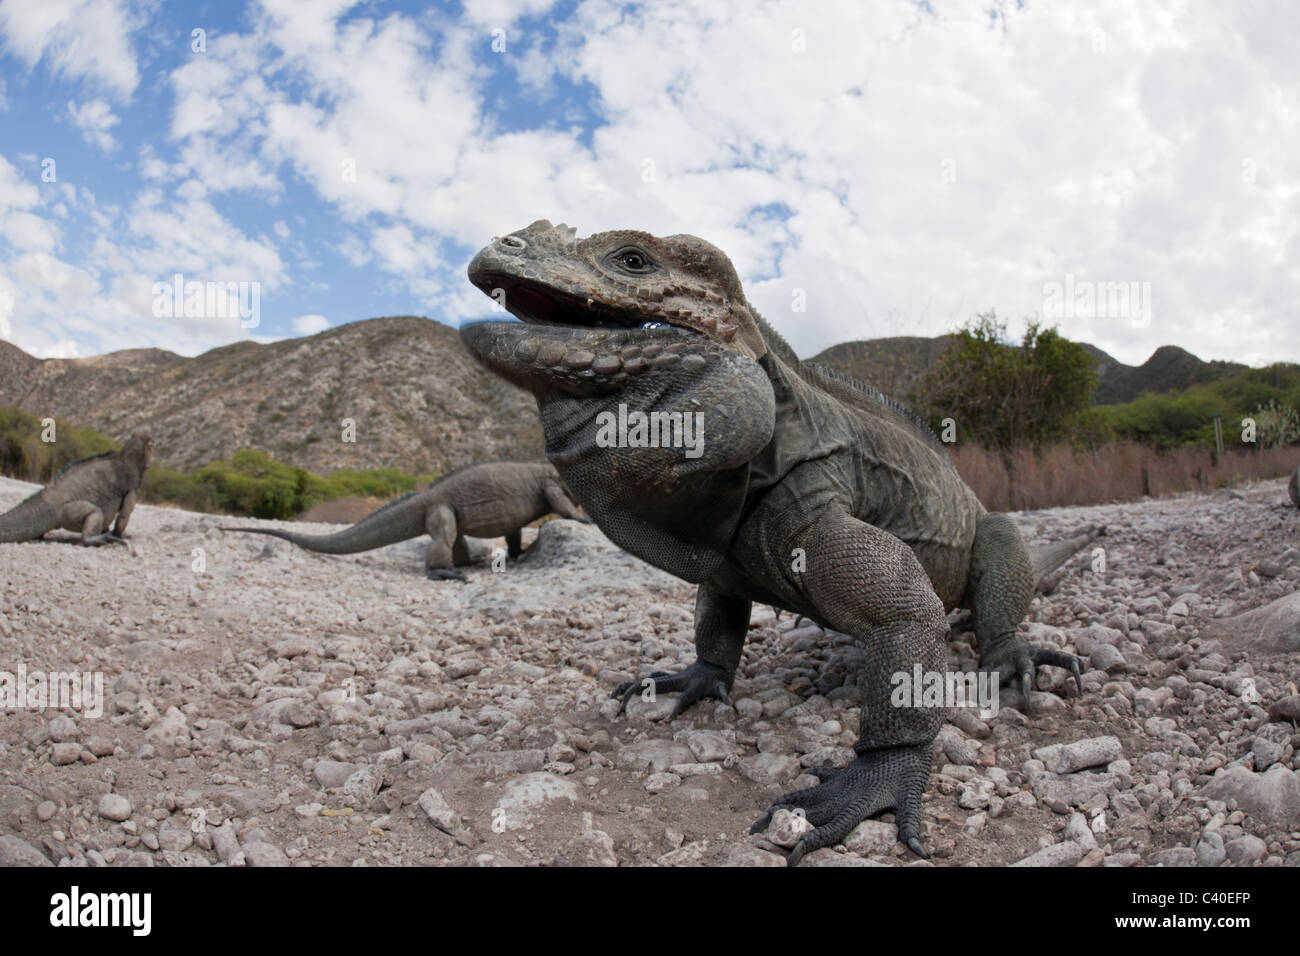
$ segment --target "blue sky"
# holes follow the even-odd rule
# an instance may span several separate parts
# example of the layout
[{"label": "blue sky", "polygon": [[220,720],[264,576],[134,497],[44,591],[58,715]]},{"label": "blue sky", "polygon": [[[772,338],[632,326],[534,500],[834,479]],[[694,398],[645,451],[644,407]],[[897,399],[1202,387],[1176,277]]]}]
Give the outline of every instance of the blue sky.
[{"label": "blue sky", "polygon": [[[1017,330],[1032,316],[1135,364],[1167,342],[1209,357],[1258,363],[1300,359],[1300,74],[1294,54],[1300,6],[1278,3],[895,3],[665,2],[643,5],[587,0],[492,0],[471,4],[249,2],[196,4],[102,0],[5,0],[0,5],[0,336],[39,356],[81,356],[139,346],[192,354],[248,336],[265,342],[382,314],[421,314],[452,324],[489,313],[489,302],[463,278],[466,261],[489,239],[543,217],[576,225],[581,234],[617,227],[702,235],[732,255],[751,300],[804,356],[848,338],[936,334],[993,307]],[[178,272],[186,283],[243,283],[258,296],[256,327],[221,300],[167,315],[159,294]]]}]

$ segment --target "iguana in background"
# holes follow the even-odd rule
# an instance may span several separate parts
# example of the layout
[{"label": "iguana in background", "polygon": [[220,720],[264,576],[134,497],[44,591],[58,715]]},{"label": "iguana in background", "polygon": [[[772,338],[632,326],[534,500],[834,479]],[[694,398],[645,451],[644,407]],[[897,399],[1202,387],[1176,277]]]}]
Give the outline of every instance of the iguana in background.
[{"label": "iguana in background", "polygon": [[328,535],[308,535],[274,529],[225,527],[221,530],[275,536],[312,551],[333,554],[348,554],[371,550],[428,534],[432,538],[426,552],[426,577],[467,581],[467,577],[453,567],[470,563],[465,537],[506,537],[509,557],[516,558],[522,552],[521,527],[550,513],[585,522],[554,467],[546,461],[517,462],[497,461],[472,464],[446,473],[429,486],[388,503],[343,531]]},{"label": "iguana in background", "polygon": [[[795,847],[788,862],[843,839],[864,818],[895,807],[900,840],[920,855],[921,800],[930,771],[931,745],[946,715],[939,707],[891,707],[892,675],[948,671],[946,609],[971,607],[982,668],[1023,682],[1027,699],[1038,664],[1069,668],[1081,692],[1080,660],[1058,650],[1033,646],[1015,635],[1041,576],[1093,539],[1096,531],[1041,549],[1027,548],[1011,516],[987,513],[959,476],[933,433],[907,410],[866,386],[800,360],[748,303],[733,266],[721,250],[691,235],[660,238],[637,231],[605,232],[579,241],[573,228],[540,221],[487,245],[469,265],[470,280],[524,322],[483,322],[462,327],[461,339],[483,365],[537,397],[550,458],[593,520],[615,543],[660,568],[699,585],[695,613],[697,661],[677,674],[653,674],[658,692],[681,692],[674,714],[706,696],[725,700],[736,676],[753,601],[785,609],[857,638],[868,650],[856,683],[861,692],[860,735],[849,767],[814,770],[820,785],[781,796],[753,827],[764,828],[777,808],[799,809],[814,826]],[[611,415],[631,422],[632,412],[660,413],[660,428],[613,434]],[[687,422],[703,425],[703,442],[682,450],[687,439]],[[631,681],[613,691],[625,699],[640,688]]]},{"label": "iguana in background", "polygon": [[154,440],[146,433],[133,434],[120,450],[74,461],[61,470],[50,485],[28,498],[0,517],[0,543],[24,542],[40,539],[46,532],[57,529],[80,532],[83,544],[90,546],[124,542],[126,529],[137,500],[137,492],[154,453]]}]

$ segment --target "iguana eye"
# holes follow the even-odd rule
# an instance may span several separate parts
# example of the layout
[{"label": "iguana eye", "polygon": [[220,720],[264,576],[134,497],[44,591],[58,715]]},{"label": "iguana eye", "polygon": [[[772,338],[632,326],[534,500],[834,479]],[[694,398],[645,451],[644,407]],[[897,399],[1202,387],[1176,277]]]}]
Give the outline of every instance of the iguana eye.
[{"label": "iguana eye", "polygon": [[612,259],[627,271],[634,272],[647,272],[654,268],[654,264],[645,253],[635,248],[624,248],[614,253]]}]

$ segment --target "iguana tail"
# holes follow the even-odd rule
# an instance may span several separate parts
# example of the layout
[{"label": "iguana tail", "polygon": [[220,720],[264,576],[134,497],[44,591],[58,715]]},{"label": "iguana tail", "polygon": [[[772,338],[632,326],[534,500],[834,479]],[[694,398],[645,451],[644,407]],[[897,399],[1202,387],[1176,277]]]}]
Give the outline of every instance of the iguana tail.
[{"label": "iguana tail", "polygon": [[0,543],[11,543],[31,541],[38,539],[46,532],[58,526],[58,516],[55,508],[45,501],[39,491],[0,517]]},{"label": "iguana tail", "polygon": [[308,535],[274,529],[221,527],[225,531],[270,535],[290,542],[307,550],[331,554],[348,554],[366,551],[418,537],[425,533],[425,517],[430,504],[424,497],[425,492],[414,492],[382,507],[343,531],[328,535]]},{"label": "iguana tail", "polygon": [[1103,526],[1093,526],[1080,534],[1061,541],[1040,545],[1029,546],[1029,550],[1036,586],[1042,582],[1045,577],[1058,568],[1074,554],[1101,536],[1105,535],[1107,529]]}]

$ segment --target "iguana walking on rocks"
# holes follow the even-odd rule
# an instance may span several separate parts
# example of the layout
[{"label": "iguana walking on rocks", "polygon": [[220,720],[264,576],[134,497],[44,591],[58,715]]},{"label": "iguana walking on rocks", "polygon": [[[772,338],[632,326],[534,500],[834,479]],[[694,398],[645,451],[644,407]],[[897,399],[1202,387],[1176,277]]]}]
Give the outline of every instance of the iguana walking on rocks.
[{"label": "iguana walking on rocks", "polygon": [[[698,584],[695,617],[697,661],[677,674],[653,674],[658,692],[681,692],[674,714],[704,697],[726,700],[740,661],[753,601],[786,609],[861,640],[868,652],[859,676],[861,719],[855,759],[847,768],[815,770],[821,784],[780,797],[754,827],[765,827],[776,808],[800,809],[814,826],[792,850],[790,864],[816,848],[838,843],[865,817],[895,807],[900,840],[921,855],[920,814],[934,740],[947,712],[937,707],[891,707],[893,675],[948,671],[946,609],[971,607],[982,669],[1022,681],[1028,697],[1038,664],[1069,668],[1082,690],[1078,658],[1016,637],[1040,577],[1093,539],[1095,531],[1042,549],[1028,549],[1011,517],[986,512],[951,464],[941,443],[919,419],[875,390],[800,360],[749,304],[731,262],[718,248],[689,235],[660,238],[637,231],[604,232],[579,241],[573,228],[540,221],[487,245],[469,264],[469,279],[523,322],[486,322],[462,327],[461,339],[483,365],[537,396],[550,459],[595,522],[614,542],[661,569]],[[632,429],[633,413],[660,414],[648,428]],[[631,681],[613,692],[624,699],[641,688]]]},{"label": "iguana walking on rocks", "polygon": [[573,503],[555,467],[545,461],[493,461],[464,466],[440,477],[425,490],[414,492],[386,504],[343,531],[328,535],[308,535],[274,529],[225,527],[221,530],[275,536],[312,551],[333,554],[350,554],[379,548],[427,534],[431,539],[426,552],[426,577],[467,581],[467,577],[453,567],[470,563],[465,537],[506,537],[509,557],[516,558],[522,552],[521,527],[550,513],[587,522]]},{"label": "iguana walking on rocks", "polygon": [[119,451],[109,452],[72,462],[61,470],[50,485],[28,498],[0,517],[0,543],[36,541],[49,531],[63,529],[81,533],[81,544],[92,546],[124,542],[128,523],[137,500],[137,492],[153,455],[154,443],[150,434],[133,434]]}]

